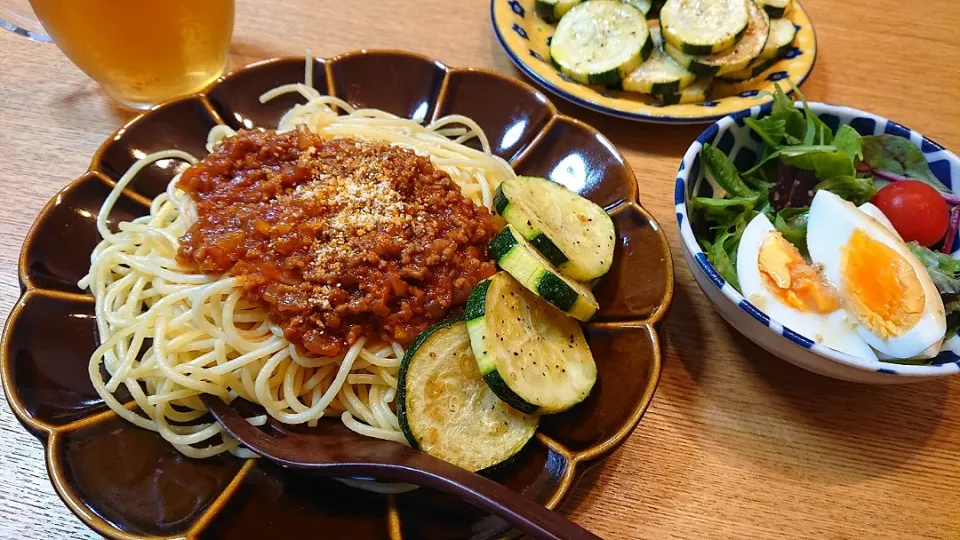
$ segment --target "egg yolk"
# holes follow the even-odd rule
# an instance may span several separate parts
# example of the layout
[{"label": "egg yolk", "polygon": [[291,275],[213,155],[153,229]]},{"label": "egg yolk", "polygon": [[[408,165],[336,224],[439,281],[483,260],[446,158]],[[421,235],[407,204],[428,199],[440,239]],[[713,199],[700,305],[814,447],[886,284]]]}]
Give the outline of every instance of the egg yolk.
[{"label": "egg yolk", "polygon": [[788,241],[777,231],[766,236],[761,244],[758,255],[758,267],[762,281],[767,291],[783,303],[799,311],[822,314],[830,313],[840,308],[840,298],[836,289],[805,261],[795,246]]},{"label": "egg yolk", "polygon": [[872,238],[860,229],[855,229],[847,244],[842,248],[840,265],[841,285],[849,307],[856,313],[858,320],[874,334],[884,339],[902,335],[918,323],[922,315],[925,302],[925,293],[914,269],[904,257],[888,246]]}]

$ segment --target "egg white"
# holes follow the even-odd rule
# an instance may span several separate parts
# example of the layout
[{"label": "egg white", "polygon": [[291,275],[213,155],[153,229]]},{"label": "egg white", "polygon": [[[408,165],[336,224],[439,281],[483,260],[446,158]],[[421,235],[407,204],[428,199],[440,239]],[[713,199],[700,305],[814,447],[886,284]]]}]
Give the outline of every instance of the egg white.
[{"label": "egg white", "polygon": [[[859,206],[858,209],[877,221],[898,238],[902,240],[901,236],[887,216],[876,206],[868,202]],[[915,359],[933,359],[940,353],[941,349],[940,343],[935,343],[916,356]],[[881,360],[890,360],[896,358],[885,354],[877,352],[877,357]],[[944,340],[942,348],[947,349],[947,344]],[[960,345],[959,341],[956,345]]]},{"label": "egg white", "polygon": [[860,229],[872,239],[889,247],[911,265],[923,289],[924,295],[923,313],[917,324],[902,335],[890,338],[881,338],[862,325],[858,325],[857,331],[861,338],[880,353],[895,358],[910,358],[923,354],[932,347],[938,347],[946,331],[945,312],[939,292],[924,268],[899,237],[893,233],[875,217],[863,212],[851,203],[832,193],[822,190],[817,193],[812,202],[808,221],[807,238],[808,249],[813,262],[822,265],[824,276],[844,293],[841,285],[840,262],[843,250],[855,230]]},{"label": "egg white", "polygon": [[902,238],[892,223],[878,207],[868,202],[858,206],[859,210],[874,219],[882,225],[899,239],[902,240]]},{"label": "egg white", "polygon": [[835,350],[870,360],[878,359],[873,351],[857,333],[855,319],[841,308],[829,314],[819,314],[800,311],[782,302],[767,290],[762,280],[758,264],[760,246],[767,236],[777,230],[765,215],[759,214],[748,224],[742,236],[737,253],[737,271],[742,293],[745,298],[780,324],[797,333]]},{"label": "egg white", "polygon": [[[948,351],[946,341],[942,342],[939,342],[932,345],[919,354],[909,358],[912,360],[929,360],[935,358],[940,354],[941,349]],[[893,360],[904,360],[899,358],[885,354],[879,351],[875,351],[878,359],[882,361]]]}]

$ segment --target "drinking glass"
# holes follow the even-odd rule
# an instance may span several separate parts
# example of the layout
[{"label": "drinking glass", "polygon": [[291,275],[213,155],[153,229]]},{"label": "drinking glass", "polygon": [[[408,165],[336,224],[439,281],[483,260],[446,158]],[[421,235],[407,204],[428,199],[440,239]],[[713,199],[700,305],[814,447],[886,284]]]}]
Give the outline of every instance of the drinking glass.
[{"label": "drinking glass", "polygon": [[[128,106],[143,109],[171,98],[197,92],[225,72],[234,21],[235,0],[29,0],[29,7],[23,1],[0,0],[0,26],[35,41],[52,41],[81,70],[100,84],[106,94]],[[33,11],[35,20],[29,14],[29,8]]]}]

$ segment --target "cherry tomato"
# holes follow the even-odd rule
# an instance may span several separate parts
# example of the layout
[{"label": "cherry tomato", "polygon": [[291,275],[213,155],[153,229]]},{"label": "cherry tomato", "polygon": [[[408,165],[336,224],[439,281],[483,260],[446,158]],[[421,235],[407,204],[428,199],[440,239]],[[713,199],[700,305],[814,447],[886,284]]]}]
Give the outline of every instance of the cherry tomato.
[{"label": "cherry tomato", "polygon": [[925,247],[929,247],[941,240],[945,234],[949,223],[949,207],[936,189],[920,181],[910,180],[891,183],[878,191],[870,202],[882,211],[905,241],[916,241]]}]

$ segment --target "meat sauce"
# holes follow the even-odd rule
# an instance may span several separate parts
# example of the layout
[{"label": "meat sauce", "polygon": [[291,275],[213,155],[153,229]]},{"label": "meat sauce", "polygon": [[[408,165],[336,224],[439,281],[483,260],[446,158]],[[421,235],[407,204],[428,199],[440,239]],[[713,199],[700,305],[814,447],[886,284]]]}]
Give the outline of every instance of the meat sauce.
[{"label": "meat sauce", "polygon": [[248,298],[261,306],[291,341],[316,355],[333,356],[342,353],[363,336],[409,344],[417,334],[445,317],[449,310],[464,303],[474,285],[496,271],[486,246],[497,230],[490,212],[466,198],[448,174],[434,168],[429,159],[390,145],[347,138],[326,140],[303,128],[291,132],[243,131],[219,144],[213,153],[184,172],[178,186],[188,192],[196,204],[197,220],[180,240],[179,258],[203,272],[241,277]]}]

